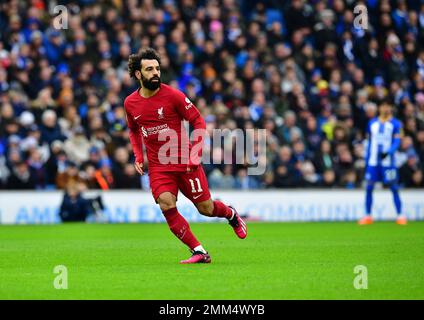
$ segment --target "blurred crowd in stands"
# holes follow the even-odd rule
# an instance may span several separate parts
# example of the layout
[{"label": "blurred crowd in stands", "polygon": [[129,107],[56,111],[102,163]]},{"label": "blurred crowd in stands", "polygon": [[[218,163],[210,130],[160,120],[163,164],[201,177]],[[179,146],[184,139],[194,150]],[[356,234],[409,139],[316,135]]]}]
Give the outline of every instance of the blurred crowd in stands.
[{"label": "blurred crowd in stands", "polygon": [[[396,159],[400,169],[402,186],[410,188],[423,187],[424,139],[424,1],[415,0],[370,0],[366,1],[336,0],[251,1],[247,0],[111,0],[107,1],[79,0],[71,1],[12,0],[0,2],[0,189],[63,189],[71,183],[78,183],[89,189],[148,188],[148,176],[139,177],[133,166],[133,153],[128,137],[123,100],[138,87],[126,72],[128,55],[151,45],[162,55],[162,81],[182,90],[195,104],[205,118],[208,130],[261,128],[266,130],[267,140],[266,172],[259,176],[247,175],[248,164],[222,164],[222,149],[211,150],[216,164],[205,165],[211,188],[244,189],[312,187],[358,188],[363,185],[365,132],[368,120],[377,115],[379,99],[391,98],[395,114],[403,122],[403,138]],[[67,8],[67,29],[54,29],[53,7],[60,4]],[[355,5],[367,6],[368,28],[355,27]],[[205,148],[211,148],[212,143],[206,142]]]}]

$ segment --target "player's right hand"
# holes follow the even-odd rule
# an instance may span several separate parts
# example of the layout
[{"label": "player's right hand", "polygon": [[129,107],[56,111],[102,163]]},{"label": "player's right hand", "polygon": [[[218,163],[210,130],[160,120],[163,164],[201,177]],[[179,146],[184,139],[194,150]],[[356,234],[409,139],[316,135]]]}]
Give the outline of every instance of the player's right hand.
[{"label": "player's right hand", "polygon": [[144,173],[143,168],[143,163],[139,162],[135,162],[134,165],[137,172],[141,175],[145,174]]}]

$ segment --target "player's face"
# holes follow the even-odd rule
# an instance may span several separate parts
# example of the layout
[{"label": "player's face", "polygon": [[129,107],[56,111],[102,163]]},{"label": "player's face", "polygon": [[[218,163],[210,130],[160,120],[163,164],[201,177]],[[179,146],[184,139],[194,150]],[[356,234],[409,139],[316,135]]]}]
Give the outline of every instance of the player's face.
[{"label": "player's face", "polygon": [[382,103],[384,104],[381,104],[379,108],[380,114],[381,116],[386,117],[390,116],[391,114],[391,105],[387,103]]},{"label": "player's face", "polygon": [[160,76],[160,68],[159,64],[157,60],[149,60],[143,59],[141,62],[141,78],[142,86],[150,90],[155,90],[159,88],[161,83]]}]

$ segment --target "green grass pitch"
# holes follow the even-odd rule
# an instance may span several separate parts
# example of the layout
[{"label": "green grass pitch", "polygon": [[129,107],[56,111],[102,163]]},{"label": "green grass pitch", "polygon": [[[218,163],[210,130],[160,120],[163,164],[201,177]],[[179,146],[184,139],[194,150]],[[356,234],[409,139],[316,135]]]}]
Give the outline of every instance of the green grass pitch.
[{"label": "green grass pitch", "polygon": [[[229,299],[424,299],[424,222],[411,222],[406,226],[399,226],[391,222],[378,222],[369,226],[359,226],[354,223],[255,223],[248,223],[249,235],[245,240],[239,240],[228,225],[223,223],[191,224],[192,229],[212,257],[212,264],[180,265],[179,260],[187,258],[190,253],[170,232],[165,224],[80,224],[37,226],[0,226],[0,299]],[[56,275],[52,271],[56,265],[66,265],[68,273],[68,290],[56,290],[53,285]],[[356,290],[353,285],[356,275],[353,268],[357,265],[367,266],[368,289]]]}]

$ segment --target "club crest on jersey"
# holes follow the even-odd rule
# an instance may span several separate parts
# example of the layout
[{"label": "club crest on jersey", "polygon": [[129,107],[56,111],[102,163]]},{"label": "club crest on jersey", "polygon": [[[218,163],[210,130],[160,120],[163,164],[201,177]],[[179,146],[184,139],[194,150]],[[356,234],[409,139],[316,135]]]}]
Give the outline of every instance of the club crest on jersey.
[{"label": "club crest on jersey", "polygon": [[189,98],[185,97],[185,101],[187,104],[185,107],[186,110],[190,109],[193,105]]},{"label": "club crest on jersey", "polygon": [[157,110],[158,114],[158,119],[163,119],[164,117],[163,111],[163,107],[162,107]]}]

